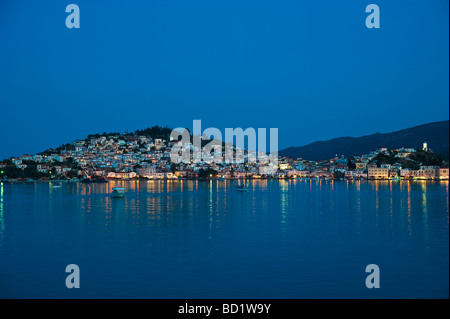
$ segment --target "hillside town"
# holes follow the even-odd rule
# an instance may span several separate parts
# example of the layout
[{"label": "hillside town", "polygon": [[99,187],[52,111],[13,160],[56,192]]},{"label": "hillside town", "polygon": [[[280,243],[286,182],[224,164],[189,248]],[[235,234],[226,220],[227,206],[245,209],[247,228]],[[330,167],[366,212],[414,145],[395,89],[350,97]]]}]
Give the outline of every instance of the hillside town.
[{"label": "hillside town", "polygon": [[209,163],[192,160],[188,163],[173,164],[170,155],[172,147],[178,142],[163,138],[154,138],[145,133],[139,136],[139,132],[132,134],[116,134],[91,135],[87,138],[34,155],[25,155],[0,161],[0,180],[6,181],[68,180],[73,181],[104,181],[120,179],[165,179],[169,180],[186,179],[291,179],[300,178],[304,179],[365,180],[402,180],[406,179],[449,180],[448,162],[444,161],[429,149],[426,142],[421,149],[403,147],[398,149],[379,148],[366,154],[349,158],[338,156],[325,160],[315,161],[299,158],[278,157],[276,168],[272,163],[253,163],[247,160],[251,153],[245,152],[244,163],[235,162],[227,163]]}]

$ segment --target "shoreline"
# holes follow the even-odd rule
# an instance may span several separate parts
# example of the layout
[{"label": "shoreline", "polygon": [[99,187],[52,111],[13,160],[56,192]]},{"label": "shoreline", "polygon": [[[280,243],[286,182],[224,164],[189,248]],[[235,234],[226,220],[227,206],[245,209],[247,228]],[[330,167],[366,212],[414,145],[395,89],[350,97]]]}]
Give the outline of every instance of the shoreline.
[{"label": "shoreline", "polygon": [[[0,183],[5,184],[14,184],[47,183],[68,183],[73,184],[77,183],[86,184],[108,184],[111,182],[151,182],[155,181],[162,182],[162,181],[169,182],[197,181],[202,182],[215,181],[219,182],[230,181],[242,181],[242,179],[226,179],[222,180],[214,179],[125,179],[115,180],[111,179],[100,182],[83,182],[80,180],[71,181],[73,180],[40,180],[26,181],[8,180],[4,180],[0,181]],[[360,181],[367,182],[389,181],[392,182],[421,182],[425,181],[432,182],[442,182],[449,181],[449,179],[401,179],[397,180],[393,179],[346,179],[341,180],[333,179],[302,178],[294,178],[266,179],[259,178],[257,179],[244,179],[244,181],[282,181],[280,180],[288,181],[322,181],[345,182],[349,181],[354,182]]]}]

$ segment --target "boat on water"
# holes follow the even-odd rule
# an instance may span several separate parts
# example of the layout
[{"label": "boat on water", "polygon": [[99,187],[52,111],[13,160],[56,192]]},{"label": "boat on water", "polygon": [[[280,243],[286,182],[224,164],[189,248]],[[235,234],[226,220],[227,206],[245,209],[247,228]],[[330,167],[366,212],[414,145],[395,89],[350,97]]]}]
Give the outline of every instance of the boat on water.
[{"label": "boat on water", "polygon": [[113,198],[123,198],[125,194],[125,188],[123,187],[115,187],[111,189],[113,190],[112,191],[111,196]]},{"label": "boat on water", "polygon": [[61,188],[62,186],[62,184],[58,183],[54,183],[56,184],[52,184],[52,188]]},{"label": "boat on water", "polygon": [[240,191],[247,192],[250,190],[243,185],[241,185],[236,187],[236,191]]}]

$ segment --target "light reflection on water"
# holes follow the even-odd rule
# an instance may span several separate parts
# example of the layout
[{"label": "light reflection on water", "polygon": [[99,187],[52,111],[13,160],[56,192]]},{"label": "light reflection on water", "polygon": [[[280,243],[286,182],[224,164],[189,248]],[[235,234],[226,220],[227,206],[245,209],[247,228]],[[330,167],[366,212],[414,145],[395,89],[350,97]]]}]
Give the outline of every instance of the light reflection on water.
[{"label": "light reflection on water", "polygon": [[[236,181],[138,181],[92,184],[67,183],[57,190],[44,183],[0,184],[0,297],[74,297],[60,285],[61,264],[79,263],[85,278],[85,286],[76,297],[185,298],[409,298],[448,297],[448,182],[380,181],[258,180],[249,182],[249,192],[235,192]],[[370,263],[379,264],[383,274],[384,289],[375,294],[364,286],[365,266]],[[109,197],[114,186],[124,186],[128,192],[123,199]],[[36,276],[23,276],[33,264]],[[28,281],[27,290],[17,283]],[[119,290],[114,282],[123,284]]]},{"label": "light reflection on water", "polygon": [[5,228],[4,211],[3,196],[4,198],[4,189],[3,184],[4,183],[0,182],[0,250],[3,246],[3,241]]}]

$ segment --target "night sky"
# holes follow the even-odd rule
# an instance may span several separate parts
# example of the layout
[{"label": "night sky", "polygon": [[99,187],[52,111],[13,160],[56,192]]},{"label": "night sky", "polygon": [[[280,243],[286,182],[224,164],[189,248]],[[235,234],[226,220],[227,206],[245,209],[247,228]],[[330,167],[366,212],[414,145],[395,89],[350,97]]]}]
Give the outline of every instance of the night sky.
[{"label": "night sky", "polygon": [[[283,148],[341,136],[358,136],[380,132],[389,132],[430,122],[448,119],[449,51],[449,0],[394,1],[362,0],[299,1],[271,0],[208,0],[94,1],[90,0],[50,1],[0,0],[0,159],[35,153],[81,138],[93,133],[131,131],[155,125],[192,128],[192,119],[201,119],[203,128],[216,127],[224,132],[226,127],[279,127],[279,147]],[[371,3],[379,5],[381,13],[381,29],[368,29],[365,25],[365,6]],[[66,6],[71,3],[79,5],[81,13],[81,29],[66,29]]]}]

